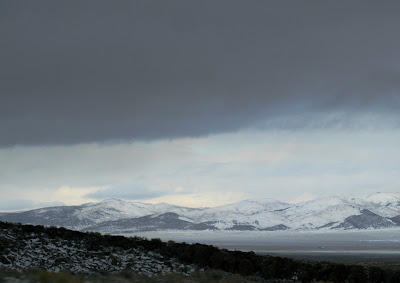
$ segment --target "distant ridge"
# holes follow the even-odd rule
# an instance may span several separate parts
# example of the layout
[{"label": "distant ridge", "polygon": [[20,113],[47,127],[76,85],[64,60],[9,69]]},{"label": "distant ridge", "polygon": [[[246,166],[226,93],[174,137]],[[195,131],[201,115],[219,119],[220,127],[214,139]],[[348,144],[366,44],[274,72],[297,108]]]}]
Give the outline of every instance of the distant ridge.
[{"label": "distant ridge", "polygon": [[109,199],[94,203],[89,203],[77,206],[63,206],[44,208],[20,212],[0,214],[0,221],[16,222],[49,226],[57,226],[84,231],[96,231],[106,233],[117,233],[143,231],[168,230],[238,230],[242,231],[313,230],[383,229],[400,227],[400,194],[394,193],[376,193],[368,196],[337,196],[325,197],[295,204],[291,204],[272,199],[251,199],[231,204],[210,208],[188,208],[164,203],[154,204],[127,201],[116,199]]}]

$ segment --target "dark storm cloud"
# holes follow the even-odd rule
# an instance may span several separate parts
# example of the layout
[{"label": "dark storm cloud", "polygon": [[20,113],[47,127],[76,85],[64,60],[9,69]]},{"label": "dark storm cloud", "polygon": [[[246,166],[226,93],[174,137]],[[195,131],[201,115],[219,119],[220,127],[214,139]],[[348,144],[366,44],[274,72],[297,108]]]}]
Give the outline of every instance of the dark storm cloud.
[{"label": "dark storm cloud", "polygon": [[400,2],[393,1],[181,1],[0,1],[0,145],[5,146],[17,144],[65,144],[98,141],[136,139],[152,139],[185,136],[195,136],[234,130],[262,121],[295,113],[321,112],[339,109],[354,111],[397,111],[399,106],[400,72],[400,20],[398,16]]}]

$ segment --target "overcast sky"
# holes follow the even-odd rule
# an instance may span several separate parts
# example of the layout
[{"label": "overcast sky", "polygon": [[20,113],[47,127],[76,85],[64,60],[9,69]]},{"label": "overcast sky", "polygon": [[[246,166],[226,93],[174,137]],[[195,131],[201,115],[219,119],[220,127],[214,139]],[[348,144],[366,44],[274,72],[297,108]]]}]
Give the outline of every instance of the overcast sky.
[{"label": "overcast sky", "polygon": [[213,206],[251,198],[270,197],[293,202],[334,194],[366,194],[378,191],[400,192],[400,92],[400,32],[399,1],[53,1],[0,1],[0,210],[12,210],[60,204],[76,204],[113,197],[148,202],[166,202],[189,206]]}]

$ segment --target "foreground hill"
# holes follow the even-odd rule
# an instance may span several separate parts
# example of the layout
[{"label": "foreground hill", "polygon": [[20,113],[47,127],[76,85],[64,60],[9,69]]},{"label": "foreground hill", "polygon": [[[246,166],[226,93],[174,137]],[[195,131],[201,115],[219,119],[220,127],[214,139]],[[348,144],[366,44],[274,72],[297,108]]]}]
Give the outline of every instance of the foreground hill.
[{"label": "foreground hill", "polygon": [[333,196],[295,204],[290,204],[271,199],[259,199],[247,200],[232,204],[211,208],[188,208],[165,204],[151,204],[111,199],[96,203],[90,203],[78,206],[64,206],[45,208],[15,213],[7,213],[0,216],[0,220],[9,222],[64,227],[76,230],[87,231],[96,231],[106,233],[122,233],[140,231],[167,230],[259,230],[264,231],[287,230],[356,229],[376,229],[400,227],[400,194],[378,193],[364,197]]},{"label": "foreground hill", "polygon": [[150,277],[158,274],[174,272],[190,277],[193,272],[212,268],[264,280],[277,279],[307,282],[318,280],[334,282],[400,282],[400,272],[371,267],[320,262],[303,261],[277,257],[256,255],[252,252],[246,252],[222,250],[209,245],[178,243],[170,241],[166,243],[158,239],[128,238],[120,236],[102,235],[98,233],[86,233],[59,228],[16,224],[0,222],[0,267],[16,270],[22,270],[34,268],[57,272],[67,270],[73,273],[86,274],[109,274],[132,271],[138,274],[144,274]]}]

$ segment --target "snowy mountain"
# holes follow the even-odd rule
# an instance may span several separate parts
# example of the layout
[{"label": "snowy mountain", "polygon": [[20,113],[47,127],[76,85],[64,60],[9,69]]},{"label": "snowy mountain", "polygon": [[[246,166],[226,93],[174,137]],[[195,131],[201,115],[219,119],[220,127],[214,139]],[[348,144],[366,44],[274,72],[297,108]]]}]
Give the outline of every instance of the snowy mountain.
[{"label": "snowy mountain", "polygon": [[304,230],[357,229],[376,229],[396,227],[400,227],[400,194],[390,193],[377,193],[372,195],[355,197],[345,196],[337,196],[318,198],[311,201],[294,204],[285,203],[272,199],[251,199],[232,204],[210,208],[188,208],[163,203],[159,204],[152,204],[111,199],[106,200],[96,203],[90,203],[78,206],[65,206],[53,207],[0,215],[0,221],[18,222],[28,224],[37,224],[49,226],[61,226],[72,229],[113,233],[160,230],[262,230],[266,231],[285,230]]}]

